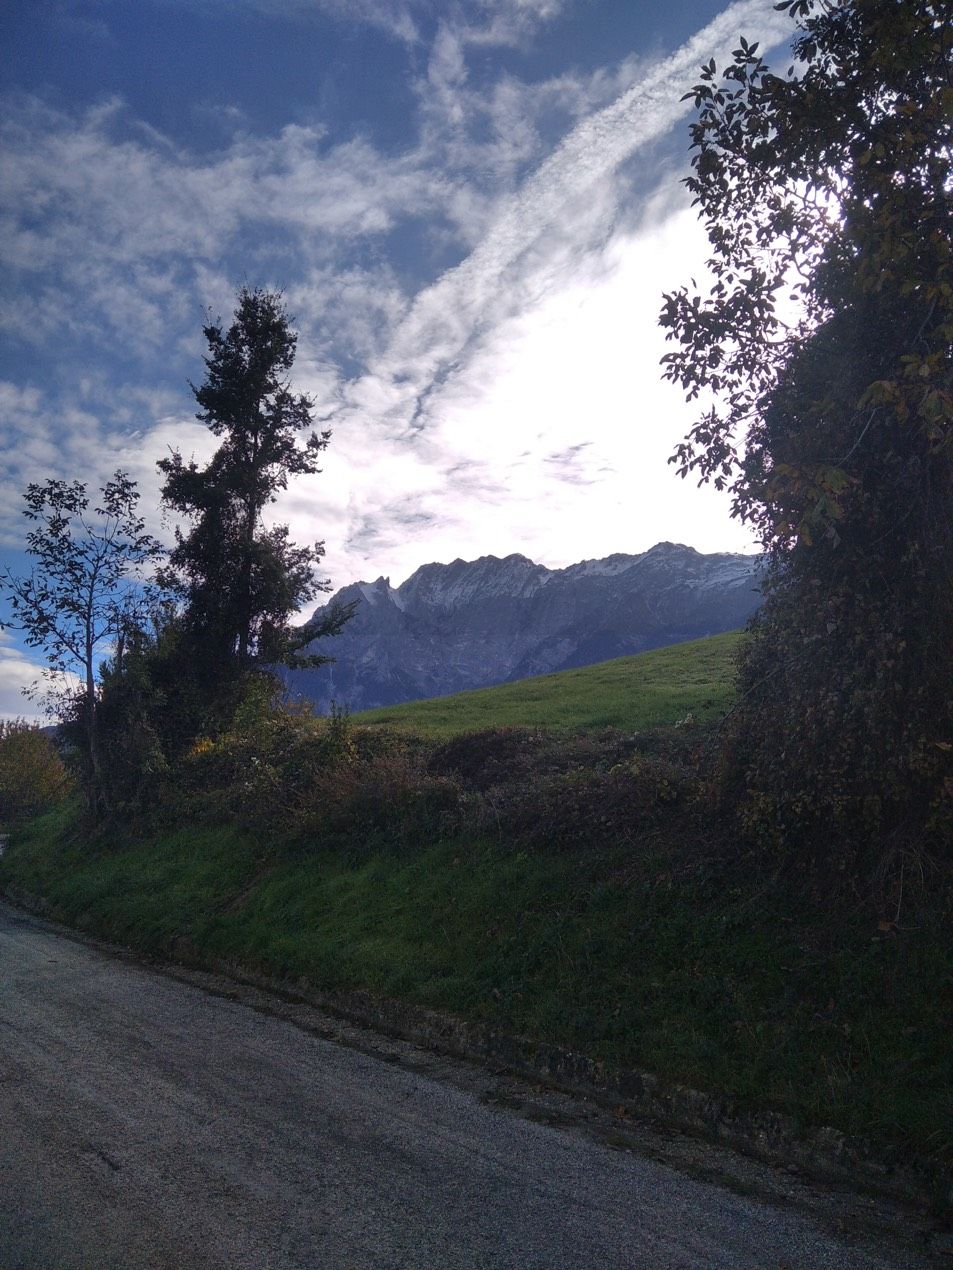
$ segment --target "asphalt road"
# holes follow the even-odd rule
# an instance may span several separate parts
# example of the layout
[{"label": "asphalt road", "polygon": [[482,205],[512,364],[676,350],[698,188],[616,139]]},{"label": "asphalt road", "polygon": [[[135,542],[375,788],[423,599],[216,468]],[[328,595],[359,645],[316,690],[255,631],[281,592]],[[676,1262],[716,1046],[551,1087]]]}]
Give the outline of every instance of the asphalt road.
[{"label": "asphalt road", "polygon": [[488,1098],[491,1076],[474,1067],[466,1080],[440,1079],[440,1063],[414,1062],[407,1049],[363,1052],[234,999],[204,990],[60,933],[0,904],[0,1267],[5,1270],[238,1267],[260,1270],[296,1267],[733,1267],[862,1267],[912,1265],[915,1261],[835,1237],[808,1211],[768,1204],[684,1175],[650,1158],[595,1142],[587,1133],[536,1122]]}]

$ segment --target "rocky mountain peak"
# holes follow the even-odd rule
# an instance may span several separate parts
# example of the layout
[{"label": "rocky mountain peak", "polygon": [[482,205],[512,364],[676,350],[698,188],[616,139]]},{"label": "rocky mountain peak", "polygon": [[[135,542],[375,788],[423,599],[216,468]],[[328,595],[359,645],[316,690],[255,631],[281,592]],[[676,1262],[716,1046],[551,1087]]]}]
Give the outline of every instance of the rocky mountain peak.
[{"label": "rocky mountain peak", "polygon": [[661,542],[641,554],[620,553],[552,570],[518,553],[423,565],[395,589],[385,577],[344,587],[330,603],[357,601],[357,611],[340,636],[319,649],[337,659],[327,668],[287,672],[290,689],[326,707],[331,698],[353,710],[448,693],[572,667],[741,627],[759,603],[757,557],[727,553],[706,555],[684,544]]},{"label": "rocky mountain peak", "polygon": [[470,563],[458,558],[449,564],[428,564],[421,567],[397,589],[405,603],[425,603],[443,609],[452,609],[471,602],[481,596],[508,595],[523,595],[534,589],[549,572],[544,566],[536,565],[525,556],[515,553],[502,558],[487,554]]}]

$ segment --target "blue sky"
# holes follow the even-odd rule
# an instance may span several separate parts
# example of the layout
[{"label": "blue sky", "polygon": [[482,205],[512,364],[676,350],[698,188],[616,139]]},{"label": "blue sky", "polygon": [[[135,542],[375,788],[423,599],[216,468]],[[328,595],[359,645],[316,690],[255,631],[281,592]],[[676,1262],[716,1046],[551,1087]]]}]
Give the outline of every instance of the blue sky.
[{"label": "blue sky", "polygon": [[[239,284],[281,286],[300,333],[295,383],[315,396],[334,434],[322,474],[297,481],[274,511],[301,540],[326,539],[326,569],[336,586],[385,574],[397,583],[425,561],[520,551],[552,567],[674,538],[705,550],[745,550],[753,545],[720,496],[679,481],[665,461],[694,418],[676,390],[658,380],[660,293],[702,272],[706,245],[679,181],[687,170],[689,105],[679,100],[708,56],[723,62],[741,34],[770,48],[789,35],[789,21],[767,0],[667,0],[134,0],[8,0],[0,15],[0,259],[4,292],[0,309],[0,551],[16,567],[24,528],[18,497],[28,481],[55,475],[97,484],[119,465],[136,476],[158,533],[156,461],[172,445],[203,459],[213,441],[195,419],[187,379],[200,380],[204,313],[228,317]],[[0,714],[24,711],[15,690],[36,673],[9,631],[0,645]]]}]

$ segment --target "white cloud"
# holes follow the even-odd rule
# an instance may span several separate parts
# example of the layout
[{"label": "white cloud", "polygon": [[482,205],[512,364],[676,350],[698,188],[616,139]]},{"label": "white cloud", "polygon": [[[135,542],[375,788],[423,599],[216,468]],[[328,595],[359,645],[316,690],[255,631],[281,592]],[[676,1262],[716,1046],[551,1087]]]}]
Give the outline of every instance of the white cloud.
[{"label": "white cloud", "polygon": [[[321,125],[289,124],[273,135],[254,135],[236,117],[230,141],[216,153],[195,155],[131,115],[119,99],[109,99],[76,116],[34,97],[6,96],[0,126],[0,261],[16,301],[0,305],[0,332],[39,346],[61,337],[115,343],[148,360],[167,344],[170,329],[193,329],[198,306],[208,303],[207,274],[217,271],[232,289],[237,271],[267,282],[294,282],[302,270],[369,270],[366,248],[400,225],[415,222],[434,244],[463,251],[484,236],[502,196],[511,194],[527,166],[544,152],[542,129],[567,124],[606,100],[635,65],[631,60],[610,74],[571,75],[525,84],[508,74],[478,90],[468,83],[467,51],[491,29],[519,31],[556,14],[556,4],[503,0],[454,8],[421,3],[419,12],[440,20],[429,55],[428,72],[417,81],[419,141],[399,153],[382,153],[362,134],[335,143]],[[348,0],[347,15],[354,21],[397,22],[406,7]]]},{"label": "white cloud", "polygon": [[[139,484],[142,508],[152,532],[168,537],[169,529],[163,525],[158,513],[159,483],[155,462],[173,447],[204,462],[212,453],[216,442],[206,428],[192,419],[178,415],[153,415],[147,425],[131,430],[127,424],[138,415],[150,417],[149,406],[162,406],[166,397],[146,391],[114,392],[108,419],[75,403],[82,398],[82,388],[72,404],[53,398],[34,388],[22,388],[7,381],[0,381],[0,542],[9,547],[21,546],[24,534],[21,496],[27,485],[54,477],[85,480],[91,492],[99,488],[118,467],[130,474]],[[89,395],[97,397],[95,386],[86,384]]]},{"label": "white cloud", "polygon": [[[487,233],[468,258],[417,297],[408,316],[395,333],[387,359],[406,383],[410,369],[412,381],[404,392],[418,410],[420,397],[463,353],[469,340],[493,317],[499,318],[526,300],[527,292],[558,285],[559,268],[565,258],[563,244],[574,253],[593,246],[609,227],[618,207],[619,189],[613,185],[613,173],[636,152],[662,137],[687,111],[681,92],[703,54],[721,58],[736,40],[740,21],[769,42],[787,28],[781,16],[765,12],[761,0],[740,0],[673,55],[642,76],[612,104],[582,120],[501,209]],[[546,235],[550,238],[537,258],[531,254]],[[389,373],[386,364],[373,373]]]},{"label": "white cloud", "polygon": [[[110,99],[76,118],[35,98],[6,98],[0,132],[0,258],[13,299],[0,307],[0,331],[40,347],[62,337],[115,345],[149,360],[168,344],[170,331],[193,332],[202,305],[216,301],[206,287],[211,273],[233,286],[237,271],[263,282],[295,284],[307,272],[361,274],[393,290],[386,268],[371,263],[368,250],[398,226],[413,224],[439,248],[474,249],[459,273],[417,303],[417,321],[428,303],[441,307],[449,287],[472,301],[470,281],[477,277],[492,287],[500,275],[493,262],[525,247],[542,222],[565,213],[574,187],[588,200],[625,157],[681,115],[680,91],[702,53],[718,48],[739,25],[771,27],[760,0],[735,5],[690,45],[649,73],[631,57],[611,71],[523,83],[508,74],[478,89],[468,82],[467,55],[481,23],[539,21],[555,13],[554,5],[510,2],[469,7],[469,17],[440,23],[431,48],[427,74],[418,79],[419,142],[400,153],[380,153],[365,135],[334,143],[320,125],[289,124],[274,135],[259,136],[237,129],[228,144],[212,155],[195,155],[130,116],[121,102]],[[579,123],[547,160],[552,128]],[[302,315],[320,328],[321,313]]]},{"label": "white cloud", "polygon": [[[703,58],[725,56],[740,30],[770,47],[790,25],[762,0],[735,3],[677,53],[650,66],[632,58],[590,76],[566,75],[530,85],[507,75],[477,92],[467,67],[470,49],[554,16],[557,5],[513,1],[465,7],[451,22],[444,7],[362,5],[353,18],[400,22],[441,19],[417,93],[419,139],[405,152],[383,154],[364,136],[337,144],[318,127],[289,126],[266,138],[239,131],[216,155],[197,156],[140,127],[115,101],[75,119],[35,101],[8,103],[0,170],[7,213],[0,217],[0,260],[22,285],[15,302],[0,307],[0,324],[23,339],[88,338],[127,345],[152,364],[174,358],[198,375],[202,303],[227,316],[234,295],[233,252],[255,240],[245,268],[255,282],[283,281],[302,333],[296,378],[332,420],[335,435],[321,477],[296,481],[277,509],[301,539],[328,538],[328,569],[337,584],[382,572],[401,578],[426,559],[520,550],[551,565],[676,538],[710,549],[749,545],[717,496],[677,481],[665,460],[692,421],[673,389],[659,383],[659,298],[705,258],[699,229],[678,195],[645,194],[659,174],[656,147],[688,109],[679,99]],[[158,497],[154,462],[172,444],[202,459],[215,443],[191,417],[187,399],[156,382],[123,391],[94,371],[84,371],[70,391],[0,383],[0,532],[11,545],[19,540],[18,495],[27,481],[57,474],[97,483],[120,465],[140,480],[147,509]],[[418,291],[377,246],[396,225],[430,235],[436,249],[470,253]]]},{"label": "white cloud", "polygon": [[5,210],[0,219],[0,265],[30,293],[27,301],[0,308],[0,329],[39,345],[66,331],[155,355],[173,330],[193,322],[200,300],[196,283],[237,250],[238,237],[254,228],[259,250],[244,254],[245,268],[268,273],[291,251],[290,268],[340,259],[353,243],[381,236],[402,219],[467,213],[444,175],[414,152],[386,157],[360,137],[330,146],[319,129],[289,125],[270,138],[237,134],[228,147],[210,158],[191,155],[130,129],[122,106],[115,101],[75,119],[32,101],[9,102],[1,137],[0,174]]},{"label": "white cloud", "polygon": [[18,648],[10,631],[0,627],[0,720],[24,719],[32,723],[45,723],[50,720],[45,707],[54,694],[60,694],[65,690],[73,694],[80,684],[74,675],[52,675],[34,650]]},{"label": "white cloud", "polygon": [[555,18],[565,7],[564,0],[477,0],[476,5],[469,8],[463,5],[463,12],[469,15],[469,21],[460,25],[465,42],[478,46],[499,45],[520,45],[541,25]]},{"label": "white cloud", "polygon": [[300,538],[328,537],[327,565],[336,583],[386,574],[398,582],[425,560],[520,552],[553,567],[618,551],[640,551],[663,539],[682,541],[708,551],[755,549],[750,532],[728,516],[728,498],[679,479],[667,459],[694,419],[676,389],[660,380],[657,367],[666,345],[656,319],[662,290],[704,259],[704,237],[692,213],[681,208],[614,235],[604,251],[583,255],[555,287],[490,329],[429,401],[427,429],[395,438],[386,421],[404,404],[386,379],[361,381],[361,407],[341,414],[322,476],[299,482],[278,509]]},{"label": "white cloud", "polygon": [[46,722],[41,703],[24,695],[24,690],[41,680],[43,667],[19,651],[0,645],[0,719],[24,718],[31,722]]},{"label": "white cloud", "polygon": [[[623,163],[664,135],[687,109],[680,96],[703,54],[722,57],[733,45],[740,25],[768,45],[788,29],[783,19],[754,0],[733,7],[603,109],[583,119],[498,212],[493,223],[468,258],[418,295],[365,375],[347,386],[335,418],[336,435],[312,510],[323,524],[334,526],[347,490],[346,530],[328,529],[330,565],[337,578],[382,572],[402,576],[428,558],[520,549],[550,565],[623,549],[639,550],[666,536],[711,549],[752,548],[749,533],[729,519],[726,499],[680,482],[666,460],[693,420],[674,390],[659,381],[658,361],[664,349],[657,321],[661,293],[704,264],[705,244],[695,219],[684,207],[671,172],[652,199],[642,195],[643,222],[637,229],[621,211],[621,200],[634,196],[618,175]],[[305,493],[287,506],[299,532],[305,532]]]},{"label": "white cloud", "polygon": [[[369,25],[407,44],[416,44],[422,40],[421,24],[444,16],[449,6],[442,0],[238,0],[247,7],[266,14],[301,19],[317,14],[327,15],[343,23]],[[453,7],[459,20],[463,21],[473,42],[485,44],[514,44],[527,37],[542,23],[554,18],[564,7],[563,0],[459,0]],[[224,7],[224,0],[177,0],[182,5],[207,9]]]}]

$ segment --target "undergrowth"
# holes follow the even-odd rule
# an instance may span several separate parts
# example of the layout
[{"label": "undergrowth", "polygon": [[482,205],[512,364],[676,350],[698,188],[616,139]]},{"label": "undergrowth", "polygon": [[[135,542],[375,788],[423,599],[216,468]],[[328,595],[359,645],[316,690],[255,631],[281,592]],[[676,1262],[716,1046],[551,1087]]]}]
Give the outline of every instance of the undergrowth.
[{"label": "undergrowth", "polygon": [[55,917],[153,953],[235,962],[325,988],[360,988],[450,1011],[732,1097],[745,1106],[780,1109],[811,1125],[832,1124],[904,1150],[953,1156],[953,1061],[948,1043],[953,997],[953,955],[943,891],[908,894],[905,909],[886,918],[872,898],[832,893],[821,881],[752,867],[714,811],[704,767],[711,737],[698,724],[633,733],[607,729],[577,735],[500,727],[442,742],[354,727],[347,720],[251,713],[234,734],[195,745],[150,815],[92,836],[77,810],[63,809],[16,834],[0,865],[0,887],[44,897]]}]

